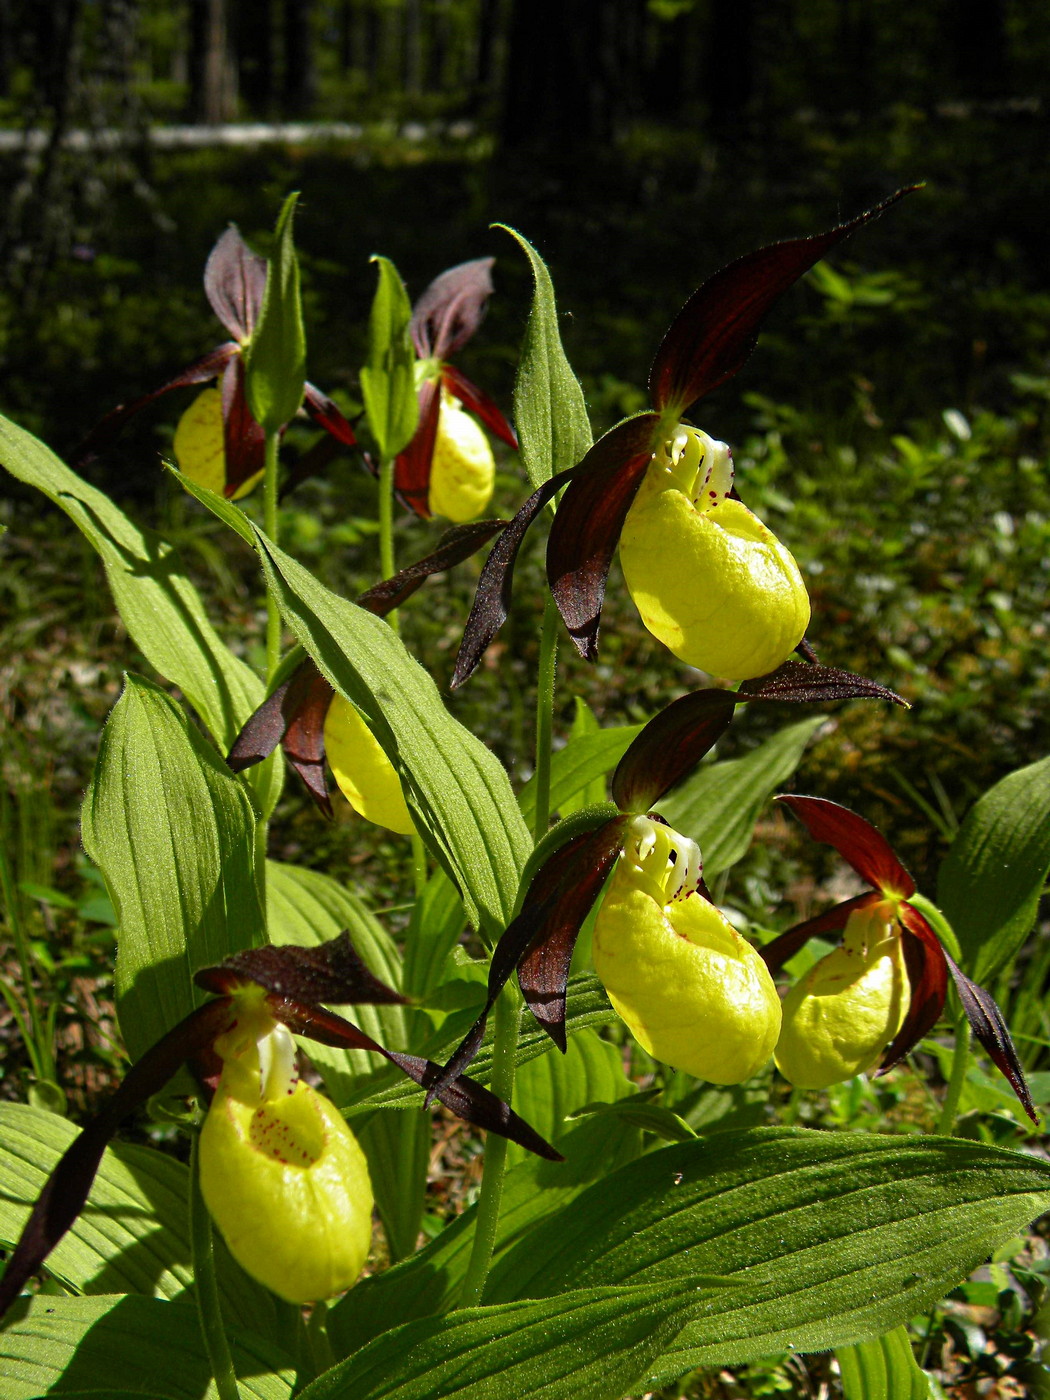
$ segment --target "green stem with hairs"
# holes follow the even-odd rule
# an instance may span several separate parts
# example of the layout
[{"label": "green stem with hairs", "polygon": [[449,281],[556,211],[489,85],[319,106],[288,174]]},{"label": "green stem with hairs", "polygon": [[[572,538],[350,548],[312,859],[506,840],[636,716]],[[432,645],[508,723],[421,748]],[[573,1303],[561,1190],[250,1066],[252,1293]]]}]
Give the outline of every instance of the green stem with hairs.
[{"label": "green stem with hairs", "polygon": [[[264,529],[267,536],[275,545],[279,543],[278,500],[278,463],[279,433],[267,433],[265,439],[263,490]],[[271,681],[280,661],[281,637],[282,628],[280,613],[276,602],[268,592],[266,601],[267,611],[266,641],[267,681]]]},{"label": "green stem with hairs", "polygon": [[[380,463],[378,482],[378,515],[381,579],[391,578],[396,571],[393,532],[394,480],[395,458],[383,458]],[[395,632],[399,632],[398,611],[394,610],[387,615],[387,620]]]},{"label": "green stem with hairs", "polygon": [[222,1319],[215,1268],[211,1221],[201,1193],[199,1175],[199,1133],[193,1134],[191,1151],[189,1195],[189,1230],[196,1299],[204,1346],[220,1400],[242,1400]]},{"label": "green stem with hairs", "polygon": [[947,1089],[936,1128],[937,1134],[954,1135],[958,1108],[965,1082],[970,1059],[971,1029],[965,1014],[960,1013],[956,1021],[952,1066]]}]

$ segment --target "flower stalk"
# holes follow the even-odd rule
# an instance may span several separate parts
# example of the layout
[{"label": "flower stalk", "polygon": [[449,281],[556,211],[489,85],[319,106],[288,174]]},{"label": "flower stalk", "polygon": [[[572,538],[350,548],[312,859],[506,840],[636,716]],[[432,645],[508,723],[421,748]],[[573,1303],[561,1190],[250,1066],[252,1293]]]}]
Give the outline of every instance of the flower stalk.
[{"label": "flower stalk", "polygon": [[189,1194],[189,1229],[196,1298],[202,1336],[219,1400],[242,1400],[223,1323],[215,1270],[214,1243],[211,1219],[205,1206],[200,1185],[200,1135],[196,1133],[192,1137]]}]

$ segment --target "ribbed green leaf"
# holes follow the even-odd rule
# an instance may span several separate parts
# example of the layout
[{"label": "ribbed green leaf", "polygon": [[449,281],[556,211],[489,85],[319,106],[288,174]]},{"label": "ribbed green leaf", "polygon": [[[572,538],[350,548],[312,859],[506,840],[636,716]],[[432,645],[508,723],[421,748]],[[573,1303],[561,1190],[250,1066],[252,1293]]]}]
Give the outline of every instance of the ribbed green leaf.
[{"label": "ribbed green leaf", "polygon": [[133,1060],[191,1011],[203,996],[192,984],[193,973],[237,950],[265,943],[265,928],[255,875],[256,817],[246,790],[175,703],[154,684],[129,673],[123,693],[105,726],[92,780],[83,808],[84,847],[104,874],[121,925],[115,979],[122,1033]]},{"label": "ribbed green leaf", "polygon": [[[315,946],[348,929],[355,948],[371,971],[386,983],[400,990],[402,983],[401,959],[394,941],[364,904],[351,892],[323,873],[271,861],[267,863],[267,910],[271,943]],[[373,1115],[356,1132],[367,1157],[376,1200],[393,1259],[399,1259],[414,1249],[422,1219],[431,1133],[430,1114],[385,1112]],[[372,1071],[381,1060],[371,1052],[342,1050],[302,1038],[300,1043],[322,1075],[332,1100],[341,1106],[359,1077]],[[411,1039],[407,1023],[413,1012],[403,1006],[360,1005],[340,1008],[341,1013],[389,1049],[407,1049]]]},{"label": "ribbed green leaf", "polygon": [[907,1330],[904,1326],[899,1326],[883,1336],[836,1349],[841,1372],[844,1400],[930,1400],[931,1390],[928,1377],[921,1369],[915,1359]]},{"label": "ribbed green leaf", "polygon": [[539,487],[552,476],[579,463],[591,445],[592,437],[583,391],[565,355],[561,340],[554,289],[546,266],[530,243],[519,233],[504,225],[495,225],[510,234],[527,254],[534,277],[534,295],[520,356],[514,393],[514,409],[522,462],[533,488]]},{"label": "ribbed green leaf", "polygon": [[245,352],[246,396],[253,419],[268,433],[277,433],[294,417],[302,400],[305,378],[306,349],[300,292],[299,267],[293,239],[293,222],[298,193],[292,193],[285,199],[277,221],[273,251],[267,265],[267,274],[260,317]]},{"label": "ribbed green leaf", "polygon": [[301,1391],[301,1400],[417,1400],[518,1400],[525,1394],[533,1400],[620,1400],[671,1342],[691,1316],[705,1308],[708,1297],[696,1280],[679,1278],[641,1286],[583,1289],[538,1302],[515,1302],[466,1310],[397,1326]]},{"label": "ribbed green leaf", "polygon": [[[569,739],[565,746],[552,754],[550,803],[551,811],[567,816],[578,807],[566,807],[567,802],[585,792],[590,784],[612,771],[644,725],[610,727]],[[531,825],[535,808],[535,781],[532,777],[521,790],[519,801],[525,820]],[[605,801],[604,792],[594,801]]]},{"label": "ribbed green leaf", "polygon": [[[140,1146],[121,1144],[105,1150],[86,1207],[47,1259],[47,1272],[75,1290],[92,1294],[119,1292],[176,1299],[192,1286],[187,1209],[188,1172],[186,1166],[167,1154]],[[15,1242],[50,1172],[76,1135],[74,1125],[52,1113],[17,1104],[0,1104],[0,1243],[7,1248]],[[265,1333],[275,1319],[273,1295],[255,1283],[232,1260],[220,1240],[216,1241],[216,1268],[225,1313],[233,1324]]]},{"label": "ribbed green leaf", "polygon": [[[38,1400],[43,1395],[85,1392],[107,1397],[115,1394],[114,1380],[127,1391],[160,1400],[213,1400],[216,1395],[203,1349],[196,1304],[122,1295],[83,1297],[42,1296],[14,1304],[0,1336],[0,1392],[6,1400]],[[287,1400],[294,1382],[294,1369],[272,1343],[251,1333],[235,1332],[228,1337],[242,1395],[247,1400]]]},{"label": "ribbed green leaf", "polygon": [[[396,1267],[362,1281],[329,1312],[329,1335],[339,1357],[346,1356],[389,1328],[392,1318],[407,1321],[447,1311],[458,1294],[471,1252],[476,1206],[471,1207],[447,1226],[429,1246]],[[638,1155],[641,1149],[640,1133],[621,1123],[596,1117],[574,1126],[558,1145],[566,1160],[555,1165],[532,1155],[509,1170],[505,1178],[495,1251],[496,1258],[597,1180]]]},{"label": "ribbed green leaf", "polygon": [[405,937],[404,958],[404,991],[420,997],[440,985],[444,978],[450,956],[457,945],[466,923],[461,897],[445,873],[439,866],[431,875],[420,897],[415,901]]},{"label": "ribbed green leaf", "polygon": [[1050,757],[1009,774],[980,798],[966,816],[938,873],[937,902],[953,927],[961,948],[965,970],[981,984],[1009,965],[1032,928],[1050,865]]},{"label": "ribbed green leaf", "polygon": [[[70,517],[101,557],[118,612],[135,646],[160,675],[179,687],[225,754],[242,726],[265,697],[265,685],[247,665],[231,653],[211,626],[198,592],[186,576],[179,555],[159,535],[140,529],[103,493],[83,481],[38,440],[0,416],[0,461],[15,478],[39,490]],[[276,801],[282,779],[279,754],[245,773],[262,810],[268,813]]]},{"label": "ribbed green leaf", "polygon": [[825,721],[824,716],[813,716],[786,727],[743,758],[700,765],[694,773],[658,803],[660,812],[672,826],[699,842],[703,856],[705,874],[710,876],[730,867],[747,852],[759,814],[774,790],[794,773],[811,738]]},{"label": "ribbed green leaf", "polygon": [[700,1271],[728,1275],[738,1287],[720,1291],[687,1327],[650,1377],[660,1382],[702,1365],[734,1364],[785,1350],[823,1350],[888,1330],[943,1296],[996,1246],[1050,1205],[1050,1166],[1034,1158],[955,1139],[816,1132],[794,1129],[750,1129],[656,1150],[598,1182],[502,1258],[490,1277],[484,1302],[543,1297],[591,1286],[644,1283]]},{"label": "ribbed green leaf", "polygon": [[[516,1074],[514,1090],[514,1107],[541,1135],[556,1146],[572,1124],[566,1121],[572,1113],[585,1105],[597,1102],[611,1103],[633,1093],[635,1087],[624,1072],[621,1051],[609,1042],[601,1040],[593,1029],[577,1031],[569,1040],[567,1052],[542,1055],[527,1062]],[[510,1161],[524,1160],[526,1150],[511,1143],[509,1150]]]},{"label": "ribbed green leaf", "polygon": [[368,359],[360,374],[361,388],[369,425],[384,460],[392,458],[406,447],[414,435],[418,420],[418,403],[415,384],[415,353],[409,333],[411,306],[403,283],[394,265],[384,257],[377,256],[372,259],[378,269],[378,282],[370,314]]}]

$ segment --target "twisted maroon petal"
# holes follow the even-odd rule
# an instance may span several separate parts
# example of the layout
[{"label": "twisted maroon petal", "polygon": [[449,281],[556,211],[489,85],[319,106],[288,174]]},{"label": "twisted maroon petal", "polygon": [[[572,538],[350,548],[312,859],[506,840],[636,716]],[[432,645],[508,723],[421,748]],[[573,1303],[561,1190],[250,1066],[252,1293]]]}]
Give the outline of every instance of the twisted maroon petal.
[{"label": "twisted maroon petal", "polygon": [[437,549],[412,565],[407,566],[392,577],[375,585],[357,597],[357,605],[383,617],[399,606],[421,586],[426,579],[434,574],[446,571],[474,554],[480,547],[506,528],[508,522],[501,520],[473,521],[453,528],[441,537]]},{"label": "twisted maroon petal", "polygon": [[452,365],[444,365],[442,371],[442,381],[446,389],[467,409],[476,415],[493,434],[514,450],[518,449],[517,435],[494,401],[488,395]]},{"label": "twisted maroon petal", "polygon": [[843,806],[825,799],[807,796],[785,795],[775,799],[791,808],[816,841],[832,845],[864,880],[885,894],[905,898],[915,892],[915,885],[910,875],[900,862],[885,838],[872,824]]},{"label": "twisted maroon petal", "polygon": [[627,749],[614,772],[611,789],[613,801],[623,812],[647,813],[711,748],[727,728],[739,699],[735,693],[717,688],[708,688],[679,698],[649,721]]},{"label": "twisted maroon petal", "polygon": [[837,905],[826,911],[787,930],[757,950],[772,974],[778,971],[813,937],[842,932],[852,912],[882,901],[882,897],[877,891],[870,891]]},{"label": "twisted maroon petal", "polygon": [[994,999],[989,992],[968,978],[949,956],[944,955],[956,986],[963,1009],[977,1039],[1009,1082],[1028,1116],[1038,1126],[1039,1120],[1023,1071],[1004,1018]]},{"label": "twisted maroon petal", "polygon": [[427,380],[419,391],[419,417],[417,429],[408,445],[395,459],[394,486],[403,501],[419,518],[430,519],[429,498],[430,477],[440,412],[440,386],[438,382]]},{"label": "twisted maroon petal", "polygon": [[303,406],[309,417],[343,445],[350,447],[357,447],[357,440],[352,426],[332,399],[308,381],[304,386]]},{"label": "twisted maroon petal", "polygon": [[247,981],[257,984],[275,996],[304,1003],[365,1004],[405,1004],[408,999],[373,975],[357,953],[348,930],[317,946],[271,945],[240,951],[227,957],[218,965],[199,970],[193,980],[204,990],[219,994],[231,993]]},{"label": "twisted maroon petal", "polygon": [[594,444],[577,466],[554,519],[547,547],[547,574],[552,595],[579,654],[592,661],[596,656],[600,616],[608,573],[625,520],[654,452],[660,419],[656,413],[643,413],[618,424]]},{"label": "twisted maroon petal", "polygon": [[742,698],[799,702],[841,701],[857,698],[877,698],[908,707],[908,702],[888,688],[873,680],[837,668],[788,659],[770,674],[742,682],[738,692]]},{"label": "twisted maroon petal", "polygon": [[736,374],[752,352],[760,325],[781,295],[835,245],[859,227],[874,219],[916,187],[900,190],[880,204],[826,233],[767,246],[737,259],[708,279],[689,299],[669,328],[658,350],[650,372],[649,387],[652,405],[659,410],[668,409],[681,416],[693,404]]},{"label": "twisted maroon petal", "polygon": [[245,390],[246,372],[243,357],[239,355],[230,360],[224,373],[221,385],[225,459],[225,497],[232,497],[241,486],[265,467],[265,431],[256,421],[250,411]]},{"label": "twisted maroon petal", "polygon": [[910,904],[903,902],[898,909],[898,916],[905,931],[902,945],[910,989],[910,1006],[901,1027],[883,1055],[880,1074],[893,1067],[933,1028],[943,1011],[946,996],[948,967],[946,956],[938,938],[924,917]]}]

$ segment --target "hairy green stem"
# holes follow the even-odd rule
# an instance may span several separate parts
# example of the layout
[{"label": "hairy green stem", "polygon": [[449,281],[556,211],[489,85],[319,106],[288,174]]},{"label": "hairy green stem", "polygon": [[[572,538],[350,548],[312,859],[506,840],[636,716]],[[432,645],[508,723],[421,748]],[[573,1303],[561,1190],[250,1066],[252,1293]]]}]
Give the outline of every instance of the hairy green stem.
[{"label": "hairy green stem", "polygon": [[[496,1240],[508,1148],[508,1139],[489,1133],[487,1142],[471,1252],[460,1293],[459,1306],[464,1308],[478,1304],[485,1284]],[[490,1089],[508,1104],[512,1097],[521,1002],[515,985],[507,984],[494,1006],[493,1064]]]},{"label": "hairy green stem", "polygon": [[944,1135],[953,1135],[961,1096],[965,1083],[970,1058],[971,1028],[965,1014],[959,1013],[955,1028],[955,1044],[953,1053],[952,1066],[947,1089],[936,1128],[937,1133]]},{"label": "hairy green stem", "polygon": [[[278,544],[278,463],[279,433],[266,433],[263,490],[264,531],[274,544]],[[267,681],[271,681],[280,661],[281,635],[281,618],[277,603],[267,592],[267,613],[266,642],[267,670]]]},{"label": "hairy green stem", "polygon": [[540,649],[537,688],[535,768],[536,801],[533,828],[534,842],[538,843],[547,832],[550,814],[550,784],[554,702],[556,674],[558,613],[553,598],[548,594],[546,598],[540,636]]},{"label": "hairy green stem", "polygon": [[199,1172],[199,1133],[195,1133],[192,1139],[189,1193],[189,1232],[199,1318],[205,1350],[220,1400],[242,1400],[223,1323],[215,1271],[212,1226],[200,1189]]},{"label": "hairy green stem", "polygon": [[55,1081],[55,1070],[51,1042],[42,1023],[32,978],[32,964],[27,936],[21,920],[12,873],[4,848],[0,844],[0,883],[7,915],[7,921],[16,950],[22,978],[24,1003],[28,1016],[29,1036],[25,1036],[26,1024],[19,1018],[35,1073],[39,1080]]},{"label": "hairy green stem", "polygon": [[426,848],[417,830],[413,830],[411,837],[411,846],[413,858],[414,893],[417,900],[421,897],[426,887],[428,876]]},{"label": "hairy green stem", "polygon": [[[396,572],[393,532],[394,476],[395,458],[385,458],[380,461],[378,484],[378,514],[381,579],[388,579]],[[398,614],[396,609],[386,616],[395,632],[399,632]]]}]

